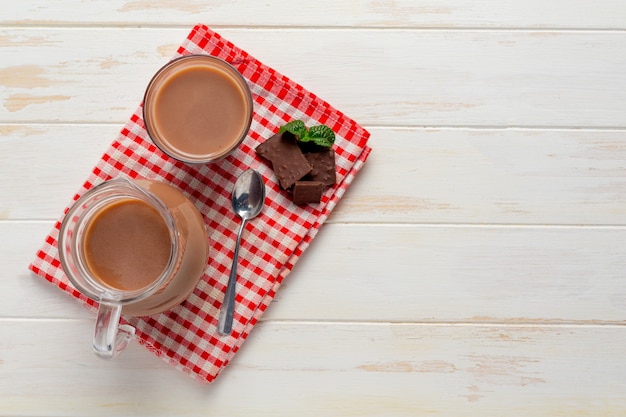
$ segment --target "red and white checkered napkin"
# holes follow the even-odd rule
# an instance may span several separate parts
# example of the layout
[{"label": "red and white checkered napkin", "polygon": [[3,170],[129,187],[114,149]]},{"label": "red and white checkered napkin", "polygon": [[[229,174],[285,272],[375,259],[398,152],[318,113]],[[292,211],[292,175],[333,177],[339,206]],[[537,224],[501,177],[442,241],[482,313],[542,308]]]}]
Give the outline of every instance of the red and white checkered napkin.
[{"label": "red and white checkered napkin", "polygon": [[[204,53],[219,57],[229,62],[241,72],[248,82],[254,98],[255,110],[251,130],[241,146],[234,154],[217,163],[192,167],[167,157],[152,144],[144,128],[140,106],[135,112],[74,197],[74,201],[97,183],[121,175],[158,179],[175,185],[194,201],[207,222],[210,236],[210,259],[203,277],[194,292],[185,302],[164,313],[148,317],[126,318],[129,323],[136,327],[139,343],[183,371],[203,381],[212,382],[233,357],[274,297],[281,283],[301,256],[365,162],[370,150],[367,144],[369,133],[356,123],[304,88],[268,67],[205,26],[197,25],[190,33],[179,49],[177,55]],[[325,192],[321,204],[297,207],[280,188],[270,166],[256,155],[254,148],[275,133],[280,126],[293,119],[302,119],[306,125],[326,124],[336,132],[337,185]],[[267,187],[266,203],[260,216],[248,223],[242,239],[233,333],[229,336],[221,336],[215,330],[230,271],[239,220],[231,210],[230,194],[236,177],[247,168],[257,169],[263,176]],[[89,309],[95,309],[96,303],[86,298],[70,285],[60,265],[57,247],[57,238],[60,224],[58,221],[29,268],[36,273],[82,301]]]}]

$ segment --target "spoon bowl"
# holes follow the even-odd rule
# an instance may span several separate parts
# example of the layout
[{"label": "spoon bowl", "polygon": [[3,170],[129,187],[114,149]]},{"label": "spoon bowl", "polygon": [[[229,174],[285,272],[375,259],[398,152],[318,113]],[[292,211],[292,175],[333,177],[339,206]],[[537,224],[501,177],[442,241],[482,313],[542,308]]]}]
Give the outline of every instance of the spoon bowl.
[{"label": "spoon bowl", "polygon": [[246,221],[256,217],[262,210],[265,197],[265,187],[261,175],[256,171],[249,169],[241,174],[238,178],[233,189],[231,199],[233,209],[238,216]]},{"label": "spoon bowl", "polygon": [[220,311],[220,315],[218,321],[218,332],[223,335],[229,335],[232,330],[234,310],[236,287],[238,256],[241,238],[247,222],[259,215],[263,207],[265,198],[265,187],[262,176],[256,170],[248,169],[239,176],[233,188],[231,198],[232,206],[234,211],[242,220],[237,236],[231,271],[223,303]]}]

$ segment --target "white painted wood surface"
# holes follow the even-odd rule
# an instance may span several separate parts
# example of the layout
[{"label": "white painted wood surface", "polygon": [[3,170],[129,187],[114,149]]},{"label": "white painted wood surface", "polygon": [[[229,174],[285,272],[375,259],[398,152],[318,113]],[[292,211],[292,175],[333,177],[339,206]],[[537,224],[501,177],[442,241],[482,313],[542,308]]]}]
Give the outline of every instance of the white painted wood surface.
[{"label": "white painted wood surface", "polygon": [[[626,416],[626,81],[626,4],[621,1],[408,0],[388,1],[115,1],[30,0],[0,3],[0,383],[0,416],[162,415],[261,416]],[[202,386],[135,345],[118,360],[110,363],[97,360],[88,349],[93,317],[70,299],[25,269],[64,206],[139,102],[151,74],[170,57],[194,23],[206,23],[263,61],[331,102],[371,130],[373,151],[365,168],[287,280],[261,322],[232,363],[214,384]]]}]

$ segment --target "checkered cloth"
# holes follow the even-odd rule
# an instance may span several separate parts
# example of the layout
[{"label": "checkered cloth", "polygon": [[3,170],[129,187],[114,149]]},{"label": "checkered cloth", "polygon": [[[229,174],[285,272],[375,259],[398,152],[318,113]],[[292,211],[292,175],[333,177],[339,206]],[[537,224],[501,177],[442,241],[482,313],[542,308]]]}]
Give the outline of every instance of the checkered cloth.
[{"label": "checkered cloth", "polygon": [[[260,62],[204,25],[196,25],[178,50],[176,56],[191,54],[208,54],[227,60],[245,77],[251,89],[254,101],[254,115],[250,132],[237,151],[220,162],[206,165],[188,165],[169,158],[153,145],[145,130],[140,106],[134,113],[105,153],[73,200],[98,183],[120,175],[157,179],[176,186],[194,202],[207,223],[210,237],[210,259],[203,276],[192,295],[180,305],[161,314],[145,317],[123,317],[124,321],[135,327],[139,343],[180,370],[202,381],[213,381],[234,356],[274,297],[282,282],[311,242],[366,160],[370,150],[366,143],[370,134],[355,122],[304,88]],[[294,205],[287,194],[281,190],[269,164],[256,155],[254,148],[275,133],[280,126],[294,119],[302,119],[306,125],[326,124],[336,132],[335,148],[337,169],[337,184],[325,191],[321,203],[304,207]],[[231,209],[230,194],[236,177],[249,167],[261,172],[267,187],[266,203],[260,216],[248,223],[242,241],[239,260],[236,303],[233,330],[231,336],[222,336],[215,330],[231,267],[239,220]],[[81,301],[91,310],[97,309],[97,303],[80,294],[69,282],[60,265],[57,246],[60,221],[58,221],[30,266],[31,270]]]}]

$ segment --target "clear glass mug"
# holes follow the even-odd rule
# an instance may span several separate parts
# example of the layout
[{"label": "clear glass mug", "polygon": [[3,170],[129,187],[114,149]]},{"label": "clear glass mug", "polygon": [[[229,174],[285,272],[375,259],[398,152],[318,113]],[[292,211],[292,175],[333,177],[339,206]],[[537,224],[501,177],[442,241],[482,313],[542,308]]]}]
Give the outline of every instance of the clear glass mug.
[{"label": "clear glass mug", "polygon": [[171,157],[190,164],[204,164],[217,161],[234,152],[246,137],[252,123],[254,106],[252,94],[246,80],[239,71],[222,59],[210,55],[194,54],[180,57],[171,61],[158,70],[149,83],[145,92],[142,109],[143,118],[148,135],[156,146]]},{"label": "clear glass mug", "polygon": [[[165,183],[144,179],[131,180],[122,177],[103,182],[88,191],[72,205],[62,221],[59,237],[59,253],[62,266],[72,285],[83,294],[99,303],[93,339],[93,351],[101,358],[110,359],[123,351],[136,331],[132,326],[119,324],[121,315],[142,316],[160,313],[184,301],[195,288],[206,267],[208,259],[208,236],[205,222],[193,203],[177,189]],[[166,245],[163,260],[165,266],[154,280],[142,282],[140,287],[123,285],[124,276],[119,277],[119,283],[103,278],[102,271],[108,271],[107,266],[95,268],[98,259],[93,259],[94,253],[95,226],[106,213],[129,202],[134,203],[160,218],[167,229],[162,235]],[[129,251],[131,256],[141,256],[141,249],[147,250],[152,242],[144,242],[143,231],[135,237],[139,243],[136,255],[132,255],[132,246]],[[132,235],[124,242],[134,241]]]}]

